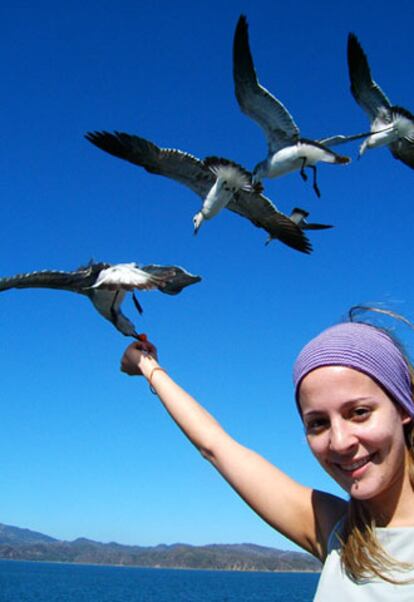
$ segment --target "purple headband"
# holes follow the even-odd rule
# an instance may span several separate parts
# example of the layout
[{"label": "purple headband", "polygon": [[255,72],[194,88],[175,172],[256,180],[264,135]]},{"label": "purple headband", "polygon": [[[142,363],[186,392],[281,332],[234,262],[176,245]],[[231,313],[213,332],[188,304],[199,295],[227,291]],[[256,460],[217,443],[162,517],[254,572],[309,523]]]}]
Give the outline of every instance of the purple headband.
[{"label": "purple headband", "polygon": [[299,400],[299,389],[302,379],[310,372],[319,367],[332,365],[345,366],[361,371],[374,379],[391,397],[394,401],[401,405],[410,416],[414,418],[414,403],[412,394],[410,373],[406,360],[393,340],[385,332],[365,323],[347,322],[329,328],[313,339],[302,349],[295,363],[293,373],[296,400]]}]

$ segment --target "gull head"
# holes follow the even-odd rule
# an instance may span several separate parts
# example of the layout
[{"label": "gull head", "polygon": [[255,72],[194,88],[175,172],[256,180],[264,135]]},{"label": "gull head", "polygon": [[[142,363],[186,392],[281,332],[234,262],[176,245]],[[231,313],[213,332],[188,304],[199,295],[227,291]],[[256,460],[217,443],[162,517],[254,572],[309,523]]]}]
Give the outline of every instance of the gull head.
[{"label": "gull head", "polygon": [[360,146],[358,155],[358,159],[360,159],[365,152],[369,145],[369,138],[367,138]]},{"label": "gull head", "polygon": [[200,211],[194,215],[193,219],[194,231],[194,235],[196,235],[197,234],[199,229],[205,218],[204,217],[203,213]]},{"label": "gull head", "polygon": [[134,324],[121,312],[119,312],[115,319],[116,320],[111,320],[114,325],[120,332],[126,336],[130,336],[138,339],[138,335],[135,328]]}]

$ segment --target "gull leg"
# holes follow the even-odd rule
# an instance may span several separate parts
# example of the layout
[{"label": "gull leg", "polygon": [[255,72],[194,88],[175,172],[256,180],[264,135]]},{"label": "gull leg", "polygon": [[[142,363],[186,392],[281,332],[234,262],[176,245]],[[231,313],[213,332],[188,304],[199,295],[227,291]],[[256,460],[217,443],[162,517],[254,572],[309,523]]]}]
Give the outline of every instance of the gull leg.
[{"label": "gull leg", "polygon": [[143,313],[143,309],[138,300],[135,294],[135,292],[133,292],[132,295],[133,301],[136,308],[139,314],[142,315]]},{"label": "gull leg", "polygon": [[316,166],[309,166],[313,171],[313,188],[315,191],[315,192],[319,199],[321,195],[317,183],[317,171]]},{"label": "gull leg", "polygon": [[307,174],[305,173],[304,168],[306,164],[306,157],[303,157],[302,159],[302,163],[300,171],[300,174],[303,180],[306,182],[308,178],[307,179]]}]

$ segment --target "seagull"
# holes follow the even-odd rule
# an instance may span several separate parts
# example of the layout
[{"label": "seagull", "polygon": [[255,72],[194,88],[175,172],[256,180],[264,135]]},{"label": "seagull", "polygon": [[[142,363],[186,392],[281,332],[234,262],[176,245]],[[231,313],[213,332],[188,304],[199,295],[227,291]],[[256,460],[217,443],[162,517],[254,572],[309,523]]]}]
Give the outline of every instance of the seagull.
[{"label": "seagull", "polygon": [[259,184],[253,185],[249,173],[234,162],[221,158],[211,157],[201,160],[186,152],[175,149],[161,148],[146,139],[137,136],[118,132],[112,133],[104,132],[89,132],[84,136],[87,140],[108,153],[142,167],[150,173],[162,175],[184,184],[203,199],[201,210],[193,217],[194,233],[197,233],[202,223],[218,214],[224,207],[250,220],[254,225],[267,231],[270,239],[277,239],[300,252],[311,253],[312,247],[302,230],[290,218],[279,211],[272,202],[261,193],[263,187]]},{"label": "seagull", "polygon": [[397,106],[393,106],[378,84],[372,78],[370,68],[366,55],[354,33],[350,33],[348,37],[348,44],[347,53],[351,92],[356,101],[367,114],[371,122],[371,134],[362,144],[359,151],[359,157],[368,149],[387,145],[394,157],[414,169],[414,115],[404,108]]},{"label": "seagull", "polygon": [[[124,133],[90,132],[85,135],[87,140],[109,153],[143,167],[149,172],[163,175],[185,184],[202,197],[203,201],[201,209],[193,216],[194,234],[197,234],[203,222],[216,216],[241,191],[251,193],[254,189],[251,179],[251,175],[239,165],[231,161],[216,157],[207,157],[203,162],[190,154],[174,149],[161,149],[146,139]],[[262,191],[260,183],[255,188]]]},{"label": "seagull", "polygon": [[[290,216],[285,216],[294,224],[303,231],[304,230],[319,230],[332,228],[333,226],[329,225],[313,223],[309,223],[306,218],[309,216],[309,212],[305,211],[304,209],[298,208],[294,208],[292,211]],[[269,236],[265,243],[267,245],[272,241],[273,237]]]},{"label": "seagull", "polygon": [[294,208],[291,213],[290,218],[293,222],[297,224],[301,229],[306,230],[316,230],[329,229],[334,227],[331,225],[315,223],[310,223],[306,220],[309,215],[308,212],[300,208]]},{"label": "seagull", "polygon": [[178,266],[161,266],[152,264],[139,268],[136,263],[130,263],[112,264],[91,262],[73,271],[53,271],[45,270],[22,274],[18,274],[10,277],[0,278],[0,292],[13,288],[44,288],[65,290],[85,295],[89,298],[99,313],[113,324],[123,335],[133,337],[139,340],[146,341],[146,335],[137,334],[134,324],[121,312],[121,305],[127,292],[132,292],[133,301],[140,315],[143,311],[134,293],[135,289],[140,290],[152,290],[157,289],[164,293],[171,295],[178,294],[185,287],[201,280],[200,276],[194,276]]},{"label": "seagull", "polygon": [[[297,170],[306,182],[305,166],[313,170],[313,187],[318,197],[321,197],[317,182],[316,164],[320,161],[329,163],[346,164],[350,163],[350,158],[335,153],[326,146],[324,140],[318,141],[301,138],[299,129],[285,106],[260,84],[257,77],[249,45],[247,18],[241,14],[236,28],[233,47],[233,72],[236,98],[243,113],[257,122],[264,131],[268,145],[268,155],[266,159],[258,163],[253,171],[253,181],[260,181],[264,178],[275,178]],[[336,136],[327,139],[332,145],[353,140],[355,136]],[[363,137],[365,134],[359,134],[355,137]]]}]

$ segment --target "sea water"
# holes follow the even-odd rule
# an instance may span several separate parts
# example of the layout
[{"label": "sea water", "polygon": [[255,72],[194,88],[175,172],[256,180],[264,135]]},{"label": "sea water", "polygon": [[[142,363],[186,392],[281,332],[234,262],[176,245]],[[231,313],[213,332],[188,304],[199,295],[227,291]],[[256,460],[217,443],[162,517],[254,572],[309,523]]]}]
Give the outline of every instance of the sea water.
[{"label": "sea water", "polygon": [[0,561],[0,602],[312,602],[319,575],[310,573],[280,573],[161,569],[49,563],[40,562]]}]

